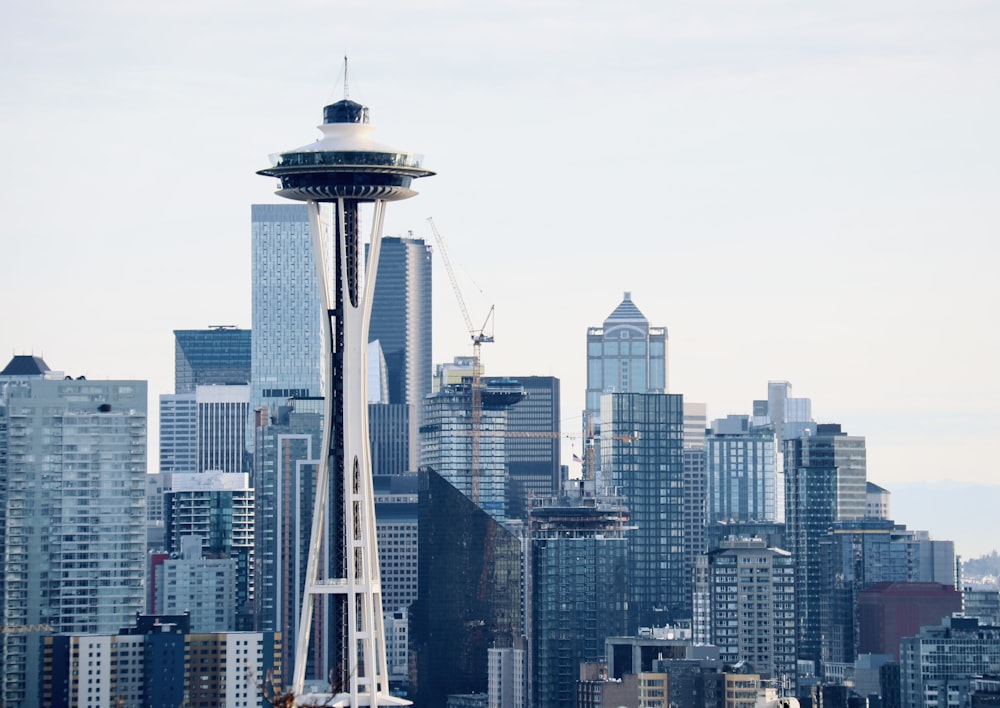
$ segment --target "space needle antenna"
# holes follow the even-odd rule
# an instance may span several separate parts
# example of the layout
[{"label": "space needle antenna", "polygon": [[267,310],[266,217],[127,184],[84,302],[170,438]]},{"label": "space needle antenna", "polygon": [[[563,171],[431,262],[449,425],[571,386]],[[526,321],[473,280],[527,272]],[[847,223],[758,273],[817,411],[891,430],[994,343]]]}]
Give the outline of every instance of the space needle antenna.
[{"label": "space needle antenna", "polygon": [[349,100],[348,70],[348,58],[346,54],[344,56],[344,99]]}]

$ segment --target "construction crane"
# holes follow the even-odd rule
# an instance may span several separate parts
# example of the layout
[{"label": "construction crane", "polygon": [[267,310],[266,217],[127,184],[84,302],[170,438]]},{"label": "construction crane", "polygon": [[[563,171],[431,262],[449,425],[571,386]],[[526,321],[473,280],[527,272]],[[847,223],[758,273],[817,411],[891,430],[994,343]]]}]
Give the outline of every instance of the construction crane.
[{"label": "construction crane", "polygon": [[492,331],[486,332],[493,318],[494,310],[492,305],[482,326],[478,328],[474,326],[450,261],[446,245],[431,216],[426,219],[438,245],[440,254],[473,344],[473,364],[470,388],[470,438],[470,499],[478,505],[480,500],[479,486],[481,421],[482,415],[482,375],[480,354],[482,344],[495,342]]}]

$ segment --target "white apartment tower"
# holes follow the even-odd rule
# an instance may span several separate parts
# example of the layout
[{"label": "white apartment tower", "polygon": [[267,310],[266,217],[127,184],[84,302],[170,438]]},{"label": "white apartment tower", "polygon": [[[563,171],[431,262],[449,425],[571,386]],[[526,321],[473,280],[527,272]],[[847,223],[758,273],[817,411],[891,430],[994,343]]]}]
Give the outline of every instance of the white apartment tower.
[{"label": "white apartment tower", "polygon": [[42,634],[113,632],[132,621],[144,608],[144,579],[146,540],[146,426],[147,384],[143,381],[98,381],[67,377],[52,371],[37,357],[16,355],[0,374],[0,450],[7,450],[0,458],[0,555],[3,559],[0,611],[5,631],[0,639],[2,705],[40,705],[38,692]]}]

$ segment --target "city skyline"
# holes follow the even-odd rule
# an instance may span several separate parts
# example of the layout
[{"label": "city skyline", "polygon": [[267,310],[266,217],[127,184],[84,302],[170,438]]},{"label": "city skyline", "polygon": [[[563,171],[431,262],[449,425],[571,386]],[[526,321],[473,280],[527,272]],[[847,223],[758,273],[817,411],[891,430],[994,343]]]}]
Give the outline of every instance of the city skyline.
[{"label": "city skyline", "polygon": [[[993,483],[992,441],[998,418],[1000,333],[986,325],[1000,294],[995,278],[998,176],[997,8],[985,2],[861,4],[809,9],[785,2],[656,5],[637,1],[614,9],[504,2],[485,11],[442,4],[422,9],[394,3],[379,26],[361,4],[334,14],[301,2],[282,10],[266,4],[145,7],[44,2],[11,12],[2,52],[4,148],[14,165],[2,183],[6,218],[4,295],[19,304],[6,313],[0,344],[10,354],[39,354],[71,376],[148,379],[150,399],[173,390],[172,330],[225,324],[250,328],[250,204],[278,204],[272,184],[253,175],[270,150],[301,141],[301,115],[322,120],[316,107],[345,93],[339,70],[344,51],[351,56],[350,95],[371,106],[381,135],[422,152],[440,175],[419,185],[421,199],[389,213],[387,234],[433,239],[424,219],[432,215],[447,241],[475,321],[496,304],[496,343],[483,349],[485,374],[528,373],[560,377],[564,433],[577,432],[583,407],[586,328],[601,323],[628,289],[649,321],[666,326],[670,337],[670,392],[707,404],[709,420],[748,410],[770,380],[791,380],[796,394],[812,399],[817,422],[837,422],[867,439],[871,480],[891,490],[916,482]],[[471,353],[468,338],[443,271],[434,281],[434,363]],[[954,540],[967,558],[997,546],[988,540],[975,550],[949,529],[892,507],[895,520]],[[312,42],[296,42],[303,15],[313,16],[331,47],[320,56]],[[149,448],[156,450],[156,423],[151,417]],[[51,190],[53,177],[73,189]]]}]

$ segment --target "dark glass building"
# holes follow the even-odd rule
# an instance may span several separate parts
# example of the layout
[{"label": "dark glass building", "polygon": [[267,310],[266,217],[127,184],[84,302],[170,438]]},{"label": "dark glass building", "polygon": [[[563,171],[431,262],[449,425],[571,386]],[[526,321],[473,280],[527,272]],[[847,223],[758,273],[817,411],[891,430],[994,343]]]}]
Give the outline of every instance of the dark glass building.
[{"label": "dark glass building", "polygon": [[814,435],[786,440],[784,450],[786,540],[795,564],[795,588],[798,635],[797,642],[799,659],[817,662],[821,659],[821,559],[819,541],[836,521],[863,519],[866,515],[866,458],[864,437],[846,435],[839,424],[819,424]]},{"label": "dark glass building", "polygon": [[488,649],[510,647],[523,634],[521,596],[522,558],[520,540],[432,469],[422,468],[419,474],[418,521],[418,598],[410,610],[410,645],[413,664],[413,699],[416,706],[443,706],[449,694],[486,693],[488,685]]},{"label": "dark glass building", "polygon": [[197,385],[235,384],[249,384],[251,374],[251,331],[227,326],[218,326],[203,330],[174,330],[175,340],[175,393],[192,393]]},{"label": "dark glass building", "polygon": [[530,497],[546,499],[558,494],[560,474],[560,383],[558,378],[547,376],[518,376],[502,378],[484,377],[485,384],[515,381],[524,387],[524,397],[507,409],[507,437],[504,443],[504,449],[507,467],[507,513],[510,518],[526,519]]},{"label": "dark glass building", "polygon": [[634,530],[629,532],[629,633],[636,633],[640,627],[662,626],[691,616],[691,581],[684,546],[684,520],[683,404],[682,395],[657,393],[604,394],[601,400],[601,458],[602,482],[610,485],[625,498]]},{"label": "dark glass building", "polygon": [[606,637],[623,635],[626,620],[628,597],[628,566],[625,533],[627,514],[619,498],[598,501],[593,498],[573,500],[562,498],[553,504],[532,508],[529,518],[530,540],[530,611],[529,664],[531,705],[537,708],[573,708],[581,662],[603,659]]}]

